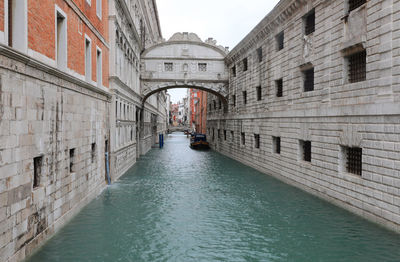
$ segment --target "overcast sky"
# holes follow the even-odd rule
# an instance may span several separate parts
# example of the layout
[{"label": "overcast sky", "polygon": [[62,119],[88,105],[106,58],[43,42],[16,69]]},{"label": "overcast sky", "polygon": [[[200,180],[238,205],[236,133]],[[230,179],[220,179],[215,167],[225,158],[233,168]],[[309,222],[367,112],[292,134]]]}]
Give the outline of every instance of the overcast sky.
[{"label": "overcast sky", "polygon": [[[157,0],[158,9],[163,37],[167,40],[176,32],[192,32],[197,34],[203,41],[209,37],[214,38],[220,46],[227,46],[232,50],[273,8],[280,0],[250,0],[246,1],[240,0]],[[186,89],[171,89],[168,90],[174,103],[186,95]]]}]

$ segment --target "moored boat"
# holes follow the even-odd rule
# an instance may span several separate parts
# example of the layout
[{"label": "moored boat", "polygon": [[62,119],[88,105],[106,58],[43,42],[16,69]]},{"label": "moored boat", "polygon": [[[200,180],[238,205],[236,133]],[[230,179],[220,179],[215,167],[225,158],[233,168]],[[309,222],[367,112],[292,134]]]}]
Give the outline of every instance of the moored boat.
[{"label": "moored boat", "polygon": [[204,134],[197,134],[195,133],[191,135],[190,146],[193,149],[207,149],[209,148],[209,144],[206,139],[206,135]]}]

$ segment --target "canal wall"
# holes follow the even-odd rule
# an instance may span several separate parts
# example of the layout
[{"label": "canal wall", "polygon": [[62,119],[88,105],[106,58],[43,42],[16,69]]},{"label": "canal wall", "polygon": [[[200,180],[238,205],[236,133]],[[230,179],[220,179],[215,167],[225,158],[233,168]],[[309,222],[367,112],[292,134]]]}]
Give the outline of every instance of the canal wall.
[{"label": "canal wall", "polygon": [[400,22],[400,1],[367,1],[359,6],[352,6],[354,1],[307,1],[283,0],[227,55],[226,62],[230,69],[229,104],[225,109],[215,109],[211,104],[219,99],[211,94],[208,98],[209,108],[207,118],[208,138],[213,149],[329,201],[365,218],[400,233],[400,106],[400,66],[397,62],[400,58]]},{"label": "canal wall", "polygon": [[1,103],[0,134],[0,256],[2,261],[20,261],[28,255],[39,245],[53,234],[87,203],[96,196],[106,185],[105,156],[106,142],[109,138],[109,121],[108,117],[110,96],[108,92],[27,56],[0,45],[0,93]]}]

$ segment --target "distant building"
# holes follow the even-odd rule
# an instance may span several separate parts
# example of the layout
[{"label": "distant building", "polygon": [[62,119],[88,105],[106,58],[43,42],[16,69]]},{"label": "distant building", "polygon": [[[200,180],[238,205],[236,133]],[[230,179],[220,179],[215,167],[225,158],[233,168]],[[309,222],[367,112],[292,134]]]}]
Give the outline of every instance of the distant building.
[{"label": "distant building", "polygon": [[199,133],[206,134],[207,109],[207,92],[200,90],[195,89],[191,89],[190,92],[190,126],[195,132]]}]

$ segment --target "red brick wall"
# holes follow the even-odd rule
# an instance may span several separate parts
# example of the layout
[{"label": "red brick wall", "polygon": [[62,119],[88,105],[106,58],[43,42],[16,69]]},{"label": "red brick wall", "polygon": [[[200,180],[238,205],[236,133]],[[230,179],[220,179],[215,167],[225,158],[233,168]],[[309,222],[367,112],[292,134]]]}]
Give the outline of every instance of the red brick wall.
[{"label": "red brick wall", "polygon": [[0,0],[0,31],[3,31],[4,33],[4,20],[5,16],[4,7],[4,1],[6,0]]},{"label": "red brick wall", "polygon": [[[68,41],[67,48],[68,58],[67,62],[68,68],[76,72],[81,75],[85,75],[85,58],[84,54],[85,42],[84,38],[85,34],[92,40],[92,80],[96,82],[96,45],[102,50],[103,85],[108,87],[108,62],[109,57],[108,50],[92,31],[91,31],[73,10],[66,4],[64,0],[28,0],[28,47],[33,50],[55,60],[55,3],[67,16],[67,29]],[[85,4],[83,6],[84,14],[90,19],[92,23],[102,35],[105,40],[108,41],[108,30],[107,15],[108,10],[107,1],[103,0],[102,13],[103,11],[102,21],[96,16],[96,1],[92,0],[92,6]],[[77,4],[86,2],[86,0],[76,1]]]}]

